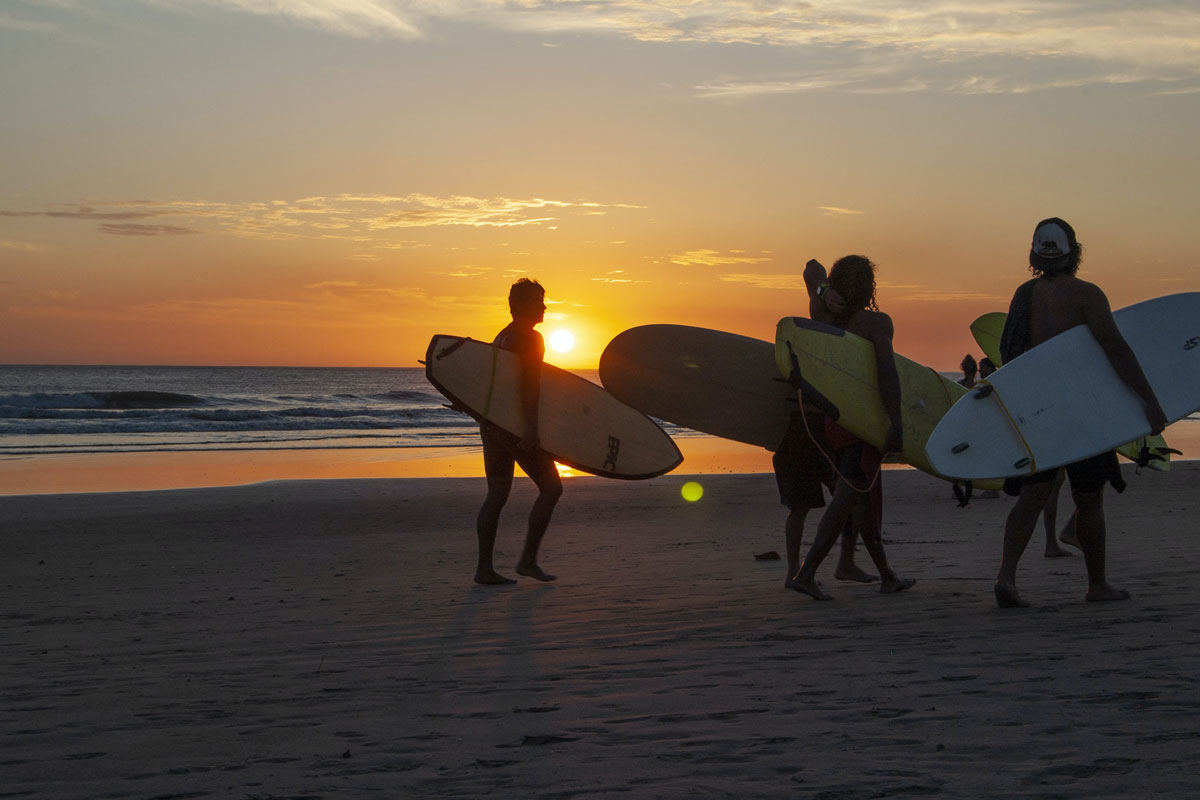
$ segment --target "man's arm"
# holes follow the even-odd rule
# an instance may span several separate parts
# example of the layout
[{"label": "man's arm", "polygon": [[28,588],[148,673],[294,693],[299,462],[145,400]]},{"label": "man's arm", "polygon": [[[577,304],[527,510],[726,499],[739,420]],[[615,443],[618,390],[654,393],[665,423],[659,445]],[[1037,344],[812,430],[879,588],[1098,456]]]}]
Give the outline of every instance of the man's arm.
[{"label": "man's arm", "polygon": [[814,259],[807,262],[803,275],[810,300],[809,311],[809,319],[828,324],[835,324],[836,314],[843,310],[844,304],[838,296],[829,289],[827,272],[824,266]]},{"label": "man's arm", "polygon": [[1166,426],[1167,420],[1154,391],[1147,380],[1134,352],[1122,335],[1114,320],[1107,297],[1099,287],[1090,284],[1084,295],[1082,307],[1084,319],[1090,331],[1104,352],[1119,378],[1132,388],[1143,401],[1147,418],[1151,426],[1151,434],[1159,434]]},{"label": "man's arm", "polygon": [[874,344],[877,380],[883,405],[891,425],[882,448],[884,452],[898,453],[903,451],[903,437],[900,382],[895,363],[895,356],[892,342],[894,330],[892,320],[887,314],[874,313],[871,317],[867,338]]}]

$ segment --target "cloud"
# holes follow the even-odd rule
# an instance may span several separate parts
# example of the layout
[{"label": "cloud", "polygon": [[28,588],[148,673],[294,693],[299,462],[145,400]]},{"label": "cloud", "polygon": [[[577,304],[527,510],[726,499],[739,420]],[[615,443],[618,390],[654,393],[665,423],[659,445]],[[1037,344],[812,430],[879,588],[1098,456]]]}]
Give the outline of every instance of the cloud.
[{"label": "cloud", "polygon": [[40,244],[29,242],[13,240],[8,240],[0,239],[0,249],[5,249],[28,252],[38,252],[47,249]]},{"label": "cloud", "polygon": [[[1041,4],[1014,0],[693,0],[139,0],[144,4],[182,14],[237,14],[312,28],[339,36],[410,41],[435,36],[447,40],[462,26],[534,37],[537,46],[560,46],[554,37],[582,35],[647,43],[769,49],[786,52],[787,71],[716,75],[694,85],[698,97],[730,99],[813,92],[878,93],[939,92],[957,94],[1016,93],[1105,84],[1160,84],[1164,95],[1200,92],[1200,6],[1185,0],[1058,0]],[[84,0],[27,0],[28,5],[89,15],[98,13]],[[45,23],[0,12],[0,28],[30,33],[48,29]]]},{"label": "cloud", "polygon": [[825,212],[826,216],[840,217],[851,216],[857,216],[865,213],[862,211],[831,206],[822,206],[818,208]]},{"label": "cloud", "polygon": [[[334,196],[312,196],[291,201],[275,200],[238,203],[197,200],[146,200],[53,204],[41,210],[0,210],[0,217],[95,221],[101,233],[131,236],[175,235],[219,231],[252,238],[277,240],[288,239],[343,240],[390,249],[424,246],[408,240],[397,240],[390,232],[396,229],[434,228],[452,226],[483,228],[542,226],[569,216],[591,216],[608,213],[614,209],[641,209],[645,207],[631,204],[607,204],[594,201],[523,198],[454,196],[442,197],[416,193],[400,196],[343,194]],[[166,218],[192,223],[187,226],[145,222]]]},{"label": "cloud", "polygon": [[402,2],[398,0],[272,0],[268,3],[261,0],[142,0],[156,5],[193,13],[206,7],[221,10],[228,10],[263,17],[274,17],[337,34],[358,37],[397,37],[405,39],[420,38],[422,34],[414,20],[421,15],[417,9],[422,3]]},{"label": "cloud", "polygon": [[101,233],[126,236],[172,236],[197,234],[202,232],[195,229],[169,225],[152,225],[136,223],[102,223],[97,228]]},{"label": "cloud", "polygon": [[720,281],[725,282],[745,284],[758,289],[798,291],[807,291],[802,275],[741,273],[743,274],[727,274],[719,276]]},{"label": "cloud", "polygon": [[744,251],[736,250],[726,254],[710,249],[697,249],[682,253],[668,256],[667,260],[673,264],[688,266],[696,265],[701,266],[716,266],[738,264],[752,264],[770,261],[769,257],[744,256]]}]

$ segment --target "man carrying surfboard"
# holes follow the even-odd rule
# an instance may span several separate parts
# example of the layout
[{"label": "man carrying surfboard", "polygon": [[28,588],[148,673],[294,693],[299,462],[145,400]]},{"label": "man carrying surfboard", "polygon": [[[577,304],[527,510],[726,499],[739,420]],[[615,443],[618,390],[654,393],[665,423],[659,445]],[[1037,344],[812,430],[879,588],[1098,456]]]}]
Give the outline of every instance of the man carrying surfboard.
[{"label": "man carrying surfboard", "polygon": [[[900,592],[914,585],[914,580],[901,578],[889,567],[883,547],[881,532],[882,509],[881,466],[883,453],[826,418],[826,431],[837,475],[833,496],[819,524],[814,542],[792,581],[792,588],[819,600],[832,600],[816,581],[816,570],[851,519],[879,573],[882,593]],[[827,310],[824,321],[864,338],[874,345],[877,377],[883,404],[890,420],[890,427],[883,448],[884,452],[901,452],[903,448],[900,383],[892,347],[893,323],[889,316],[879,311],[875,301],[875,265],[864,256],[853,255],[837,260],[825,281],[825,268],[814,259],[806,265],[805,280],[814,295],[820,298]]]},{"label": "man carrying surfboard", "polygon": [[[1153,434],[1159,434],[1168,421],[1135,355],[1117,327],[1107,297],[1099,287],[1076,277],[1083,250],[1072,227],[1061,218],[1049,218],[1036,225],[1028,264],[1034,278],[1021,285],[1014,294],[1001,338],[1001,356],[1005,366],[1024,352],[1076,326],[1085,324],[1119,377],[1140,397]],[[1076,534],[1088,574],[1087,601],[1125,600],[1129,594],[1108,584],[1106,577],[1106,535],[1103,501],[1104,484],[1111,483],[1119,492],[1125,487],[1114,450],[1066,466],[1077,511]],[[1015,571],[1052,489],[1057,468],[1006,481],[1006,490],[1019,496],[1006,521],[1001,564],[994,590],[998,606],[1007,608],[1029,606],[1018,596]]]},{"label": "man carrying surfboard", "polygon": [[543,336],[533,328],[544,320],[544,288],[537,282],[523,277],[510,287],[509,304],[512,322],[495,337],[493,344],[518,355],[521,365],[520,394],[525,423],[524,435],[518,438],[484,421],[480,429],[488,492],[477,518],[478,558],[474,582],[486,585],[513,584],[514,580],[496,572],[493,563],[493,552],[500,514],[510,494],[516,463],[534,480],[539,492],[530,514],[524,547],[516,568],[517,573],[543,581],[552,581],[556,577],[543,571],[537,563],[538,549],[547,529],[555,506],[562,493],[562,483],[553,459],[539,448],[538,415],[541,370],[545,349]]}]

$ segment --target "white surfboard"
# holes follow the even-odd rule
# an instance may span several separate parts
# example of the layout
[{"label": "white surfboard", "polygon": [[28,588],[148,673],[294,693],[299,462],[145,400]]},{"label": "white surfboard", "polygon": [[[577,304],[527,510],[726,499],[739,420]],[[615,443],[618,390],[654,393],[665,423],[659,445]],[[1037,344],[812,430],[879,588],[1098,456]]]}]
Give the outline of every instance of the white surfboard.
[{"label": "white surfboard", "polygon": [[[543,363],[539,405],[539,438],[542,449],[557,461],[582,471],[605,477],[628,479],[644,479],[668,473],[682,462],[682,454],[665,431],[645,415],[617,400],[601,387],[567,371]],[[524,422],[518,388],[519,363],[517,355],[487,343],[458,336],[434,335],[425,357],[427,379],[456,406],[479,421],[486,421],[519,437],[524,430]]]},{"label": "white surfboard", "polygon": [[796,391],[780,380],[772,343],[722,331],[674,324],[653,324],[627,329],[613,338],[602,353],[599,364],[600,378],[606,389],[623,402],[655,418],[701,432],[775,451],[783,440],[792,410],[797,407]]},{"label": "white surfboard", "polygon": [[[1118,377],[1087,327],[1081,325],[1058,335],[1004,365],[975,390],[964,396],[946,413],[929,438],[926,450],[930,462],[942,474],[965,479],[1009,477],[1055,468],[1109,450],[1149,433],[1149,424],[1139,397]],[[1146,301],[1114,312],[1116,323],[1135,354],[1170,423],[1200,409],[1200,293],[1183,293]]]}]

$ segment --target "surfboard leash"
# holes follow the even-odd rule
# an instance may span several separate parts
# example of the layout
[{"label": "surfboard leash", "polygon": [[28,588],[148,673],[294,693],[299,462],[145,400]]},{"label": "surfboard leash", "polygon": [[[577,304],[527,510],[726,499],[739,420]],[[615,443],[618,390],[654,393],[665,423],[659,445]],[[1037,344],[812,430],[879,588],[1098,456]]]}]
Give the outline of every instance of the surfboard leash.
[{"label": "surfboard leash", "polygon": [[851,490],[861,494],[869,494],[879,479],[882,471],[883,458],[890,454],[881,451],[881,459],[880,464],[865,489],[860,489],[840,472],[834,459],[824,449],[817,438],[813,436],[808,423],[808,415],[803,413],[804,398],[802,389],[796,389],[801,409],[800,414],[804,424],[806,434],[829,464],[835,476],[851,488]]},{"label": "surfboard leash", "polygon": [[890,454],[881,452],[880,465],[864,490],[859,489],[841,473],[832,457],[821,447],[820,443],[813,435],[809,426],[807,415],[803,413],[805,387],[809,388],[818,399],[812,400],[812,405],[823,411],[836,422],[840,415],[840,409],[801,377],[798,358],[790,341],[787,342],[792,371],[786,381],[795,389],[806,434],[829,464],[834,474],[854,491],[864,495],[870,493],[881,475],[883,458]]}]

